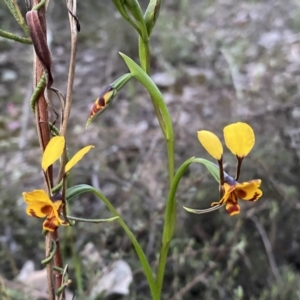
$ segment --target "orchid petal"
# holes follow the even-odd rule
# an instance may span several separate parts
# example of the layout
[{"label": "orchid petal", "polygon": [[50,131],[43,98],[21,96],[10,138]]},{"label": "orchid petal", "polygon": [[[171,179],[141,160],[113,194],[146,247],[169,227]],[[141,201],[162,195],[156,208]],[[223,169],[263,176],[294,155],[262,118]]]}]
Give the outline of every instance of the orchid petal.
[{"label": "orchid petal", "polygon": [[231,124],[225,127],[223,133],[224,131],[224,137],[226,145],[231,152],[238,157],[241,158],[245,157],[251,150],[253,147],[255,143],[255,136],[252,128],[246,123],[239,122],[237,123]]},{"label": "orchid petal", "polygon": [[45,221],[43,223],[43,229],[48,231],[52,232],[58,228],[59,224],[58,220],[57,219],[54,215],[50,215],[52,216],[47,217]]},{"label": "orchid petal", "polygon": [[261,180],[251,180],[251,181],[240,183],[237,186],[237,188],[235,192],[236,196],[240,199],[248,201],[256,201],[261,197],[263,193],[259,188],[261,184]]},{"label": "orchid petal", "polygon": [[90,146],[87,146],[78,151],[69,161],[66,165],[65,168],[65,173],[66,173],[76,164],[82,159],[85,154],[89,152],[91,148],[95,148],[94,147],[93,145],[88,145]]},{"label": "orchid petal", "polygon": [[29,205],[34,205],[38,203],[52,206],[53,204],[53,203],[49,198],[45,191],[43,190],[34,190],[30,192],[23,192],[22,195],[24,199],[25,202]]},{"label": "orchid petal", "polygon": [[228,214],[231,216],[235,215],[240,213],[240,207],[238,203],[236,202],[238,201],[233,201],[229,200],[226,204],[226,207],[225,208]]},{"label": "orchid petal", "polygon": [[203,130],[199,131],[198,132],[198,137],[199,141],[208,153],[213,157],[218,160],[221,160],[223,153],[223,147],[219,138],[213,133],[209,131]]},{"label": "orchid petal", "polygon": [[31,216],[33,217],[42,218],[46,217],[49,211],[51,211],[51,206],[39,203],[35,204],[37,205],[29,205],[26,209],[26,213]]},{"label": "orchid petal", "polygon": [[64,150],[65,144],[65,138],[62,136],[56,136],[51,139],[47,145],[43,154],[42,161],[41,166],[45,173],[46,171],[54,162],[60,158]]}]

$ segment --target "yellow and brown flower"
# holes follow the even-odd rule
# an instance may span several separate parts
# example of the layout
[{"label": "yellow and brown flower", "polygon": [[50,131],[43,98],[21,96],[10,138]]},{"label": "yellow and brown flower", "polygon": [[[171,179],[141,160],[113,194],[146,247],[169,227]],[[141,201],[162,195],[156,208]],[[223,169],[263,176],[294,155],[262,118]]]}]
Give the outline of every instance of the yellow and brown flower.
[{"label": "yellow and brown flower", "polygon": [[[31,216],[39,218],[46,218],[43,224],[43,229],[45,230],[52,231],[56,230],[59,225],[68,225],[68,222],[64,221],[60,216],[60,211],[62,207],[63,201],[62,199],[54,200],[52,201],[44,190],[34,190],[30,192],[23,192],[22,197],[23,195],[24,200],[28,205],[26,209],[26,213]],[[65,145],[65,138],[61,136],[54,136],[49,142],[43,154],[41,166],[45,173],[49,167],[60,158],[63,153]],[[90,145],[85,147],[80,150],[69,160],[65,166],[64,171],[65,175],[69,172],[71,168],[81,160],[85,154],[89,152],[94,146]]]},{"label": "yellow and brown flower", "polygon": [[255,144],[255,136],[252,128],[246,123],[239,122],[226,126],[224,129],[224,137],[226,145],[232,153],[236,156],[238,161],[236,175],[234,179],[223,171],[223,147],[221,142],[215,134],[209,131],[204,130],[198,131],[198,137],[199,141],[209,154],[217,160],[218,162],[220,174],[220,183],[221,199],[217,202],[213,202],[211,205],[215,207],[215,208],[201,210],[188,208],[184,208],[190,212],[199,214],[211,211],[219,208],[225,205],[225,208],[229,215],[237,215],[240,211],[240,207],[238,203],[238,199],[249,201],[257,201],[263,194],[260,188],[261,183],[260,179],[251,180],[240,183],[238,181],[240,174],[242,162],[245,156],[247,156]]},{"label": "yellow and brown flower", "polygon": [[223,195],[220,201],[211,203],[211,206],[215,206],[217,205],[221,206],[225,203],[225,208],[229,215],[234,215],[240,213],[240,207],[238,203],[238,199],[249,201],[256,201],[262,196],[262,192],[259,188],[261,184],[261,180],[258,179],[240,183],[236,182],[232,184],[226,182],[226,176],[225,181],[221,188],[222,188],[222,193]]},{"label": "yellow and brown flower", "polygon": [[22,196],[23,196],[24,200],[28,205],[26,209],[26,213],[31,216],[39,218],[46,218],[43,224],[43,229],[53,232],[52,231],[56,230],[59,225],[68,225],[68,223],[62,219],[61,220],[60,213],[60,208],[63,201],[59,200],[53,202],[48,196],[44,190],[35,190],[30,192],[23,192]]}]

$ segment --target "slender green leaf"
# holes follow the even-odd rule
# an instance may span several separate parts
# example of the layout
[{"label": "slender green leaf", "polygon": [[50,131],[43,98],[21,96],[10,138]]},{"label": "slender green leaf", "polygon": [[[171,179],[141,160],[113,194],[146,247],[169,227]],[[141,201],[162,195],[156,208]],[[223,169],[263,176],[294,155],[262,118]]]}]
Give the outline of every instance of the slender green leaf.
[{"label": "slender green leaf", "polygon": [[118,217],[117,220],[126,233],[133,245],[139,258],[140,262],[146,276],[151,293],[154,300],[159,300],[158,293],[155,282],[152,272],[151,268],[145,254],[136,238],[125,222],[117,211],[108,199],[99,191],[91,186],[84,184],[82,184],[69,188],[66,193],[66,199],[68,202],[83,193],[90,192],[94,194],[98,198],[104,202],[104,203],[114,216]]},{"label": "slender green leaf", "polygon": [[154,106],[158,107],[159,110],[162,116],[162,119],[159,119],[160,125],[167,140],[173,140],[173,132],[171,120],[168,110],[162,95],[158,88],[152,80],[142,68],[129,57],[122,53],[120,53],[131,73],[147,90],[149,93],[153,102]]},{"label": "slender green leaf", "polygon": [[195,158],[193,161],[193,162],[198,163],[200,163],[204,165],[213,176],[216,181],[219,182],[220,182],[220,180],[219,167],[215,164],[208,160],[200,158]]}]

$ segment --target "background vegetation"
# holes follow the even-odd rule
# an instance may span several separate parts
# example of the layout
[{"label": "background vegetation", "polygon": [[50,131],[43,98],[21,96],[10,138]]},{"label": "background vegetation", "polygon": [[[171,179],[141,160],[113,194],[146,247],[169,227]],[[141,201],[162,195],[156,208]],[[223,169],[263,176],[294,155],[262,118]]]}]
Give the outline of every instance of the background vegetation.
[{"label": "background vegetation", "polygon": [[[235,0],[181,1],[165,0],[152,40],[152,75],[157,84],[161,87],[174,122],[176,158],[177,164],[194,155],[207,157],[196,137],[196,130],[207,129],[221,135],[223,126],[235,121],[245,121],[254,128],[257,140],[254,149],[243,165],[242,179],[261,178],[264,195],[255,205],[245,203],[240,216],[229,217],[224,210],[198,216],[186,213],[180,206],[205,208],[218,199],[218,188],[213,179],[199,166],[191,168],[180,188],[177,229],[171,248],[164,288],[163,299],[300,299],[299,277],[300,257],[299,220],[300,98],[299,84],[300,80],[300,6],[292,0],[239,1]],[[73,182],[85,182],[99,187],[113,202],[135,233],[155,266],[160,239],[167,180],[163,163],[165,150],[150,100],[141,86],[131,81],[106,112],[86,130],[85,125],[91,106],[103,88],[127,70],[117,51],[133,56],[137,55],[137,40],[135,34],[120,17],[110,1],[79,1],[78,15],[82,28],[80,33],[73,106],[68,136],[69,142],[76,150],[91,142],[97,147],[74,171]],[[28,103],[31,93],[31,48],[0,38],[0,205],[0,272],[2,277],[12,281],[27,260],[34,260],[37,270],[43,255],[43,241],[39,242],[41,233],[36,220],[25,215],[22,191],[44,185],[39,169],[40,154],[32,115]],[[71,259],[73,250],[79,253],[88,242],[93,242],[107,266],[120,256],[131,265],[134,275],[130,295],[121,299],[150,299],[149,291],[134,250],[118,223],[103,225],[77,224],[76,240],[71,231],[64,236],[64,253],[67,260]],[[55,83],[60,89],[65,90],[68,59],[69,35],[65,8],[61,2],[50,5],[48,14]],[[73,207],[73,215],[95,218],[107,217],[107,209],[90,195],[76,200]],[[0,2],[1,28],[17,33],[18,29],[4,4]],[[235,162],[229,154],[226,158],[228,174],[233,171]],[[85,269],[85,283],[87,288],[91,274]],[[71,268],[71,277],[75,276]]]}]

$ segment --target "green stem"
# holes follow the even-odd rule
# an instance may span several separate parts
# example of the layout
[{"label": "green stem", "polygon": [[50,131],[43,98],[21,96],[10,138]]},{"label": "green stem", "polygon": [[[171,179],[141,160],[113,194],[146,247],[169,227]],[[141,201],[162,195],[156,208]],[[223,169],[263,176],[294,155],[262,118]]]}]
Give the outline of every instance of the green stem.
[{"label": "green stem", "polygon": [[162,243],[159,260],[156,278],[156,287],[158,294],[158,298],[152,298],[155,299],[160,300],[162,287],[164,276],[167,257],[171,239],[172,239],[176,220],[176,215],[175,194],[179,180],[179,178],[177,184],[173,185],[174,177],[174,136],[172,124],[168,109],[160,91],[151,79],[148,74],[150,70],[150,54],[148,41],[143,40],[140,36],[139,41],[139,52],[141,67],[128,57],[123,54],[121,54],[131,73],[147,90],[149,93],[159,122],[167,144],[168,168],[170,187],[169,195],[167,200],[166,207],[165,221],[163,231]]},{"label": "green stem", "polygon": [[76,250],[73,236],[73,230],[72,226],[68,226],[68,235],[71,240],[72,245],[71,246],[71,252],[73,264],[75,271],[75,277],[78,296],[82,296],[83,294],[83,284],[82,277],[83,279],[82,271],[81,262]]},{"label": "green stem", "polygon": [[159,293],[159,300],[161,297],[161,293],[165,271],[166,262],[170,244],[173,236],[176,223],[177,212],[176,207],[176,201],[175,197],[178,186],[181,179],[185,171],[192,162],[193,162],[194,158],[192,157],[184,162],[180,167],[176,173],[171,183],[169,192],[167,202],[165,213],[165,221],[163,231],[162,244],[160,252],[157,272],[156,281],[156,286]]},{"label": "green stem", "polygon": [[140,65],[142,69],[146,72],[146,74],[150,75],[150,54],[149,41],[148,37],[145,41],[140,35],[138,41],[139,51],[139,55]]},{"label": "green stem", "polygon": [[11,33],[0,29],[0,36],[1,36],[8,39],[25,44],[32,44],[32,40],[30,38],[20,37]]},{"label": "green stem", "polygon": [[146,277],[152,295],[152,299],[156,300],[160,300],[158,289],[157,291],[155,280],[151,268],[143,250],[132,232],[114,207],[106,197],[102,193],[91,186],[84,184],[82,184],[71,188],[67,191],[67,195],[66,199],[69,201],[80,194],[86,192],[91,192],[104,202],[104,203],[114,216],[120,217],[117,220],[126,233],[133,245],[139,258],[140,262]]},{"label": "green stem", "polygon": [[166,138],[167,148],[168,166],[169,175],[169,179],[170,185],[174,177],[174,140],[172,135],[172,138]]},{"label": "green stem", "polygon": [[63,181],[62,179],[60,183],[59,183],[51,189],[51,193],[53,194],[60,190],[63,185]]},{"label": "green stem", "polygon": [[41,0],[38,4],[33,7],[32,10],[38,10],[46,4],[47,0]]},{"label": "green stem", "polygon": [[210,172],[217,181],[219,181],[219,168],[213,163],[205,159],[192,157],[184,162],[177,171],[171,184],[168,196],[166,209],[165,214],[165,219],[161,250],[160,251],[158,267],[156,281],[157,289],[159,293],[159,298],[160,298],[163,282],[168,251],[174,232],[176,223],[176,201],[175,197],[178,186],[181,179],[184,173],[191,163],[199,163],[204,165]]}]

